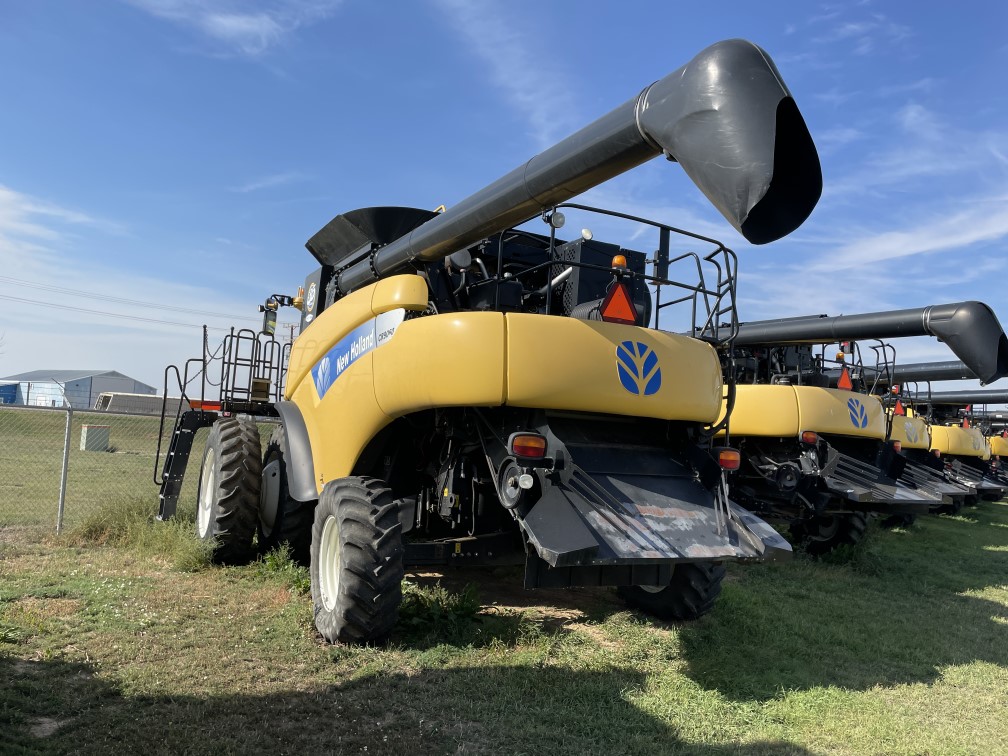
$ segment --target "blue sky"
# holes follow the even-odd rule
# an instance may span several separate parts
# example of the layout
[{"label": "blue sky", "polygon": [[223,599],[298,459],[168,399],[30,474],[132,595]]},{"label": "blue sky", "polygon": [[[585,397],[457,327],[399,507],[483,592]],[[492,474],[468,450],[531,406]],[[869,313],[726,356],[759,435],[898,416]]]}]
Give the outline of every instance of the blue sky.
[{"label": "blue sky", "polygon": [[[200,326],[256,325],[256,305],[272,292],[293,293],[315,263],[302,244],[336,213],[372,205],[449,206],[629,98],[716,40],[743,36],[763,46],[774,59],[805,117],[824,163],[824,197],[806,224],[781,242],[751,248],[727,225],[677,166],[655,160],[592,191],[587,200],[719,237],[740,254],[740,314],[744,320],[816,313],[843,314],[975,299],[989,303],[1008,326],[1008,92],[1003,81],[1008,65],[1008,6],[1003,3],[616,3],[419,0],[410,3],[312,0],[33,0],[0,2],[0,298],[4,299],[0,376],[35,369],[115,369],[159,387],[164,366],[200,353]],[[934,339],[898,342],[902,362],[952,358]]]}]

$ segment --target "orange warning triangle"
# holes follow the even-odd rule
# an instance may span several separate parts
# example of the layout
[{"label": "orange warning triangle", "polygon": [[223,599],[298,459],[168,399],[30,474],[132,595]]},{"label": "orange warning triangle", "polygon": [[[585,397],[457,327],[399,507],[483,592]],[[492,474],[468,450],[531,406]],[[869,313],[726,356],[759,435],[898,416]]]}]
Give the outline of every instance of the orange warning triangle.
[{"label": "orange warning triangle", "polygon": [[897,398],[894,408],[894,414],[900,416],[905,415],[905,411],[901,401]]},{"label": "orange warning triangle", "polygon": [[969,419],[964,417],[962,427],[967,430],[970,426]]},{"label": "orange warning triangle", "polygon": [[843,368],[837,384],[838,389],[849,390],[853,390],[853,385],[847,368],[845,365]]},{"label": "orange warning triangle", "polygon": [[617,282],[607,294],[600,308],[600,313],[603,321],[633,325],[637,325],[637,313],[626,286],[623,282]]}]

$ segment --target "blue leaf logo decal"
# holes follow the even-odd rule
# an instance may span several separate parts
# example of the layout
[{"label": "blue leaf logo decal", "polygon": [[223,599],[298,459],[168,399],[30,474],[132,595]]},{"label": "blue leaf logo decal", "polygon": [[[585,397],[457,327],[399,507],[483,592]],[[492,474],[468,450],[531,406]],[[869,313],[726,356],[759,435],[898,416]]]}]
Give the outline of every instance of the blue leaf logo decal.
[{"label": "blue leaf logo decal", "polygon": [[857,398],[850,398],[847,404],[849,411],[851,421],[855,428],[865,428],[868,423],[868,414],[864,405]]},{"label": "blue leaf logo decal", "polygon": [[618,376],[623,387],[632,394],[648,396],[656,393],[661,388],[661,372],[658,362],[658,357],[654,350],[642,342],[624,341],[618,346],[616,351]]}]

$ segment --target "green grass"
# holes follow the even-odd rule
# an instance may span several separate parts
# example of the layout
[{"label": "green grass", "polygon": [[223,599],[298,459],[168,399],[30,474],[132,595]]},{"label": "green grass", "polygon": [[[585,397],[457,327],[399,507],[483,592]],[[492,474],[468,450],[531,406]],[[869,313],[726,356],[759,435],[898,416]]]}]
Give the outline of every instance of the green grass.
[{"label": "green grass", "polygon": [[872,530],[868,543],[830,564],[796,558],[785,564],[732,568],[714,612],[694,624],[668,625],[628,611],[606,590],[522,592],[515,572],[450,573],[443,581],[417,574],[405,584],[402,618],[389,644],[381,649],[328,646],[314,633],[306,572],[281,551],[243,568],[207,567],[186,526],[168,527],[129,505],[100,511],[63,538],[38,543],[0,529],[0,752],[33,753],[128,751],[207,753],[289,752],[607,754],[1008,753],[1008,504],[985,502],[957,517],[925,517],[908,530]]},{"label": "green grass", "polygon": [[[156,512],[159,488],[153,483],[159,436],[160,417],[116,415],[75,410],[72,417],[63,526],[72,528],[87,520],[110,501],[120,502],[128,500]],[[54,530],[56,526],[65,434],[66,414],[62,411],[1,408],[0,414],[0,525],[26,527],[38,532]],[[185,514],[194,511],[199,469],[208,429],[201,429],[196,435],[178,508]],[[84,425],[109,425],[110,449],[104,452],[81,451],[81,434]],[[162,435],[161,464],[169,444],[173,427],[170,418]],[[273,427],[264,423],[260,428],[263,446]]]}]

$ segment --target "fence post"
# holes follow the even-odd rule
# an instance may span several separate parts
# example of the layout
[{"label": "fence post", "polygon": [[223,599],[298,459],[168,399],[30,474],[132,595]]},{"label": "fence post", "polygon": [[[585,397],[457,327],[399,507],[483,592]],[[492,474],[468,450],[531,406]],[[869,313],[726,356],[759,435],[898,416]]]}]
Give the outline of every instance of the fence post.
[{"label": "fence post", "polygon": [[67,481],[70,445],[71,441],[71,429],[73,408],[68,403],[66,422],[61,476],[56,527],[56,533],[60,534],[62,529]]}]

